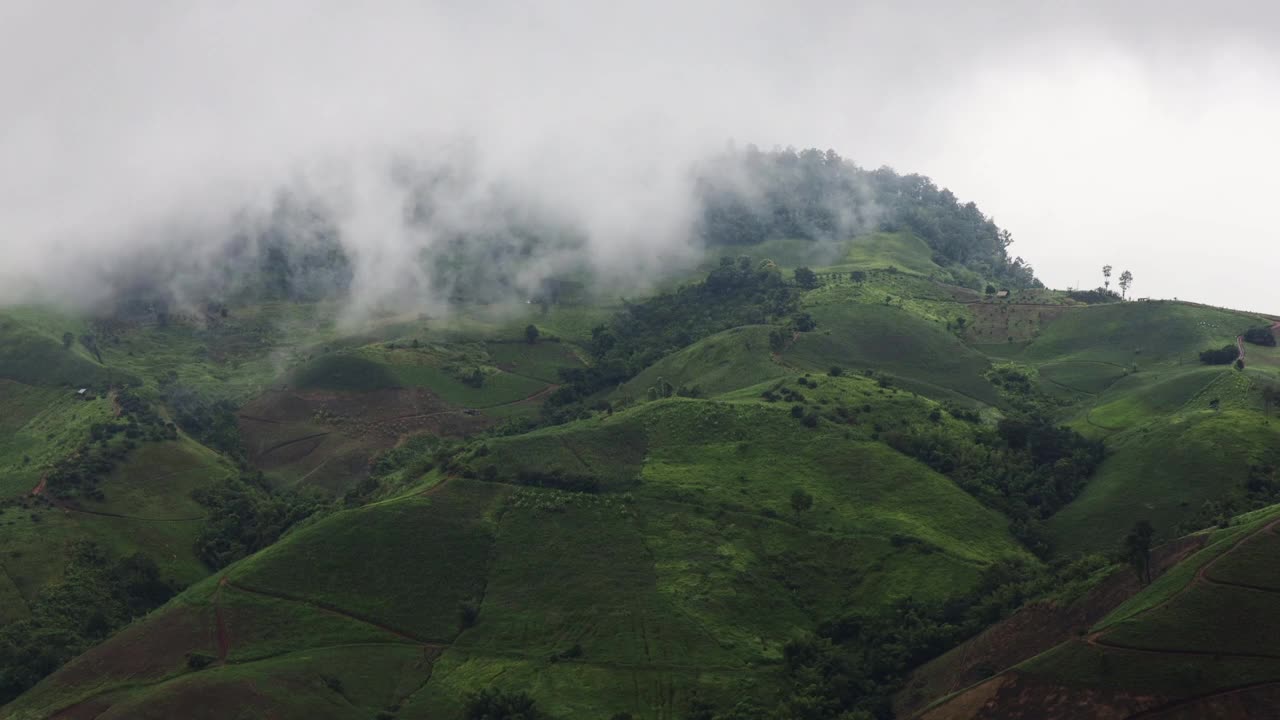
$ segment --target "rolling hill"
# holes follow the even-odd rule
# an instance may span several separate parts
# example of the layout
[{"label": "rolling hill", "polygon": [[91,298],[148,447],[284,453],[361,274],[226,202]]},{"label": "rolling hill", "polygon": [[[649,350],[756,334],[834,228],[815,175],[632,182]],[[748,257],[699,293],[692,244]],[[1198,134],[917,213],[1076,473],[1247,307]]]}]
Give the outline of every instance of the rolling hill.
[{"label": "rolling hill", "polygon": [[[1265,708],[1280,680],[1271,624],[1280,452],[1264,392],[1280,375],[1280,351],[1250,345],[1244,368],[1201,365],[1199,356],[1270,320],[1176,301],[1089,304],[1043,288],[1017,287],[1005,298],[976,269],[949,261],[922,235],[900,230],[835,242],[780,238],[734,248],[747,256],[715,265],[706,277],[621,303],[462,307],[447,318],[395,314],[352,330],[333,301],[211,305],[186,313],[82,318],[37,307],[0,311],[0,685],[10,698],[0,718],[150,718],[173,717],[470,718],[478,692],[529,699],[549,718],[921,717],[1083,717],[1081,707],[1118,717],[1192,717]],[[1141,520],[1154,527],[1153,582],[1145,587],[1127,566],[1121,543]]]}]

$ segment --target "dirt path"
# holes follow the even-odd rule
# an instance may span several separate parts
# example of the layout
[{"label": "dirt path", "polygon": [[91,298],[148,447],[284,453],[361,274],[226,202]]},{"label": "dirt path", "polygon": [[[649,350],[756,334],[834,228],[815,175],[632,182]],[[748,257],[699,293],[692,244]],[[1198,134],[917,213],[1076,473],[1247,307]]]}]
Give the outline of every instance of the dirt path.
[{"label": "dirt path", "polygon": [[1135,720],[1142,718],[1158,717],[1181,708],[1195,705],[1209,699],[1227,696],[1273,686],[1280,685],[1280,681],[1263,681],[1239,686],[1173,702],[1154,708],[1144,710],[1128,716],[1127,720]]},{"label": "dirt path", "polygon": [[149,522],[191,522],[205,519],[207,515],[173,518],[153,518],[128,515],[103,511],[96,511],[73,506],[64,501],[45,495],[47,487],[47,478],[42,478],[38,485],[32,489],[30,494],[37,497],[44,496],[51,505],[65,512],[77,513],[103,517]]},{"label": "dirt path", "polygon": [[437,642],[418,637],[407,632],[320,602],[293,597],[285,594],[247,587],[231,581],[225,577],[219,583],[238,591],[307,606],[324,612],[374,627],[382,631],[419,645],[427,647],[443,649],[449,646],[445,643]]},{"label": "dirt path", "polygon": [[282,448],[309,440],[325,437],[332,433],[328,432],[321,432],[285,441],[272,446],[263,451],[259,454],[259,458],[263,457]]}]

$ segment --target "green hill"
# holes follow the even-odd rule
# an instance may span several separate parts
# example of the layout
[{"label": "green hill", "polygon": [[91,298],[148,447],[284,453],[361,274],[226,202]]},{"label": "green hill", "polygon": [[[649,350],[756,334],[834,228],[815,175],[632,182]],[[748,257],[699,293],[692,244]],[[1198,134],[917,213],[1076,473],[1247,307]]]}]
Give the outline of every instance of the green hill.
[{"label": "green hill", "polygon": [[[965,247],[1002,247],[996,226],[943,194],[928,213],[896,203],[894,229],[854,237],[762,234],[757,243],[724,248],[703,279],[671,280],[648,297],[493,305],[461,302],[447,317],[388,313],[354,329],[338,303],[259,303],[82,318],[36,308],[0,314],[0,698],[0,718],[176,717],[462,718],[479,692],[525,693],[548,718],[888,718],[910,671],[941,655],[945,667],[909,689],[925,717],[1069,717],[1084,699],[1118,716],[1183,706],[1223,714],[1263,706],[1235,689],[1279,683],[1270,597],[1280,585],[1271,565],[1280,476],[1272,387],[1280,384],[1280,349],[1249,345],[1245,368],[1201,365],[1199,355],[1267,322],[1251,315],[1175,302],[1086,303],[1034,285],[1028,269],[1001,255],[967,257]],[[1146,589],[1119,577],[1117,553],[1139,520],[1153,525],[1162,574]],[[967,638],[979,636],[1010,667],[962,667]],[[744,217],[730,205],[718,233],[750,220],[805,231],[787,218]],[[1028,641],[1042,618],[1052,642]]]},{"label": "green hill", "polygon": [[[999,559],[1026,556],[1006,532],[1006,521],[937,474],[873,441],[847,439],[837,426],[804,427],[783,408],[747,399],[735,402],[667,400],[561,427],[490,441],[470,451],[459,471],[497,481],[448,477],[425,492],[338,513],[293,534],[226,571],[222,598],[245,594],[320,609],[426,647],[432,656],[427,686],[400,705],[404,718],[454,714],[465,694],[494,682],[529,691],[546,707],[572,717],[644,710],[659,701],[662,713],[679,713],[694,695],[722,701],[774,688],[783,643],[817,619],[859,608],[883,608],[904,598],[941,602],[972,589],[982,568]],[[181,669],[178,648],[169,651],[179,669],[141,691],[130,691],[128,681],[102,677],[92,690],[74,690],[75,665],[55,675],[8,711],[14,718],[31,708],[103,703],[114,708],[178,708],[197,713],[207,686],[228,687],[244,677],[267,683],[279,672],[307,672],[288,659],[309,644],[285,648],[280,660],[229,662],[205,670]],[[218,597],[206,582],[173,601],[169,608],[214,606],[215,612],[197,611],[208,629],[181,652],[210,652],[207,638],[216,633]],[[598,475],[604,483],[599,493],[555,490],[555,476]],[[227,625],[234,654],[270,655],[236,625]],[[162,643],[145,635],[150,624],[167,634],[168,608],[127,631],[139,643]],[[798,488],[813,494],[813,509],[798,515],[787,499]],[[338,651],[314,646],[307,658]],[[400,649],[377,650],[390,663]],[[343,688],[358,681],[337,673]],[[297,708],[315,700],[299,696]]]}]

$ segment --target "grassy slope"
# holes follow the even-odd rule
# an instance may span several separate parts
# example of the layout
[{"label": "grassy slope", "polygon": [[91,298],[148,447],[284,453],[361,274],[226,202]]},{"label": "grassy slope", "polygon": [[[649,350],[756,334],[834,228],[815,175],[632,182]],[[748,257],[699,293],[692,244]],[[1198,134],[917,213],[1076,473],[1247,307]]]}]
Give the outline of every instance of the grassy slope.
[{"label": "grassy slope", "polygon": [[1210,531],[1207,545],[1118,607],[1079,639],[1068,641],[993,678],[936,703],[921,716],[930,720],[986,718],[1040,717],[1055,720],[1077,717],[1084,702],[1093,716],[1126,717],[1144,709],[1164,718],[1159,709],[1178,707],[1169,717],[1264,717],[1271,706],[1265,694],[1251,697],[1247,687],[1254,685],[1270,686],[1280,681],[1280,622],[1280,593],[1229,585],[1224,583],[1266,584],[1276,582],[1274,554],[1279,542],[1273,526],[1280,518],[1280,505],[1239,517],[1230,528]]},{"label": "grassy slope", "polygon": [[[1252,679],[1280,679],[1280,653],[1275,650],[1280,640],[1280,594],[1218,584],[1222,581],[1264,584],[1275,577],[1274,551],[1277,537],[1270,528],[1280,517],[1280,507],[1254,514],[1236,526],[1215,532],[1207,546],[1115,610],[1095,627],[1103,643],[1122,647],[1114,650],[1108,647],[1059,648],[1026,664],[1025,671],[1074,683],[1124,686],[1130,690],[1179,696],[1242,684]],[[1110,655],[1107,672],[1100,678],[1092,655]],[[1136,655],[1122,651],[1126,647],[1165,651],[1165,655]],[[1214,662],[1179,654],[1187,652],[1219,656]],[[1239,656],[1250,654],[1273,655],[1274,659]]]},{"label": "grassy slope", "polygon": [[[405,701],[400,717],[448,717],[466,691],[492,684],[526,688],[561,717],[602,717],[618,711],[665,714],[681,712],[693,694],[726,702],[745,692],[767,691],[784,641],[819,618],[904,597],[942,600],[970,586],[988,560],[1021,553],[999,518],[930,470],[830,423],[806,429],[784,407],[762,403],[746,391],[735,402],[669,400],[574,424],[486,442],[489,450],[470,459],[473,465],[495,464],[504,478],[520,466],[583,472],[614,468],[618,492],[586,495],[453,478],[429,492],[338,514],[287,536],[281,543],[230,568],[223,602],[266,602],[326,609],[445,645],[426,686]],[[249,660],[284,651],[280,665],[257,663],[205,672],[209,682],[248,678],[267,683],[276,671],[318,672],[284,660],[299,654],[284,618],[265,606],[263,619],[249,609],[233,624],[233,657]],[[120,708],[167,707],[199,680],[185,675],[129,697],[110,697]],[[19,710],[75,695],[58,675],[17,704]],[[787,509],[787,496],[797,486],[817,497],[816,508],[800,518]],[[880,392],[863,377],[829,381],[829,393]],[[208,580],[174,602],[208,606],[212,586]],[[468,601],[480,609],[474,628],[461,625],[458,608]],[[310,703],[325,692],[314,678],[297,702]],[[245,641],[245,623],[267,627]],[[573,650],[576,656],[552,663],[550,656]],[[924,403],[888,395],[885,403]],[[132,631],[144,634],[150,618]]]},{"label": "grassy slope", "polygon": [[802,334],[783,356],[787,361],[809,369],[825,371],[834,364],[849,369],[872,369],[892,374],[907,381],[910,388],[926,395],[946,399],[959,397],[991,405],[999,403],[995,389],[983,375],[991,364],[987,358],[965,346],[945,329],[898,308],[851,303],[826,305],[814,308],[811,313],[818,323],[817,331]]},{"label": "grassy slope", "polygon": [[648,388],[655,386],[661,378],[676,388],[683,386],[697,387],[706,395],[716,395],[755,384],[770,378],[788,374],[787,368],[771,359],[768,336],[773,326],[753,326],[736,328],[712,335],[657,362],[623,385],[620,394],[642,400]]}]

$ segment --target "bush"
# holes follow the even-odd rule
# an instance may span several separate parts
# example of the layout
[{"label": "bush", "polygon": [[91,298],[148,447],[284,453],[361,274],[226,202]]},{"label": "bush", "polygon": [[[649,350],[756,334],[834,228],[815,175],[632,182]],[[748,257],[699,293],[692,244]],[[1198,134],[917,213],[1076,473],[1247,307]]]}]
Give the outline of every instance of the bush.
[{"label": "bush", "polygon": [[1217,350],[1210,350],[1202,351],[1199,356],[1201,362],[1208,365],[1229,365],[1235,363],[1239,356],[1239,348],[1235,345],[1229,345]]},{"label": "bush", "polygon": [[463,717],[467,720],[540,720],[546,717],[537,707],[533,699],[524,692],[509,692],[494,688],[489,688],[468,696],[464,708]]},{"label": "bush", "polygon": [[1245,342],[1261,346],[1274,347],[1278,344],[1270,327],[1259,327],[1251,328],[1244,333],[1242,337]]},{"label": "bush", "polygon": [[844,371],[840,366],[833,366],[829,369],[828,374],[832,377],[839,377],[843,375]]},{"label": "bush", "polygon": [[468,629],[474,626],[478,620],[479,608],[474,602],[465,602],[459,605],[459,620],[462,629]]}]

